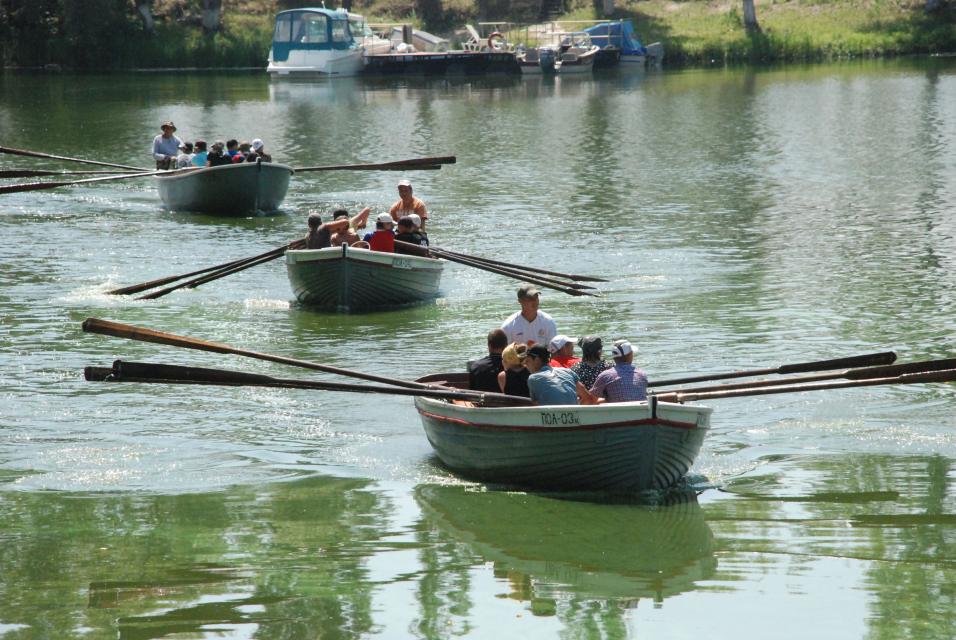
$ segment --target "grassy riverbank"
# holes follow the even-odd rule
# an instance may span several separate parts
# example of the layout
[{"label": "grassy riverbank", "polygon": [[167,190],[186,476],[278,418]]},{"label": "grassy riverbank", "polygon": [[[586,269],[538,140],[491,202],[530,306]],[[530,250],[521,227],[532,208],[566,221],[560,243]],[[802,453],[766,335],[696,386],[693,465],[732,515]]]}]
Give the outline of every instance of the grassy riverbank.
[{"label": "grassy riverbank", "polygon": [[[613,18],[631,18],[644,42],[664,42],[668,64],[707,65],[711,64],[825,60],[915,54],[956,53],[956,0],[950,0],[938,12],[926,13],[924,0],[755,0],[760,31],[749,35],[743,27],[742,0],[718,1],[618,0]],[[171,0],[155,0],[156,33],[145,36],[135,14],[119,14],[92,26],[50,13],[46,22],[11,12],[1,21],[3,63],[26,67],[57,64],[67,68],[77,68],[262,67],[268,54],[274,13],[293,3],[274,0],[240,0],[226,5],[221,31],[213,35],[202,35],[196,9]],[[371,22],[408,22],[454,39],[454,29],[480,20],[475,0],[354,0],[352,9],[367,16]],[[528,22],[540,4],[534,0],[509,2],[486,0],[486,19]],[[601,0],[569,0],[561,20],[597,20],[604,17],[594,5]]]}]

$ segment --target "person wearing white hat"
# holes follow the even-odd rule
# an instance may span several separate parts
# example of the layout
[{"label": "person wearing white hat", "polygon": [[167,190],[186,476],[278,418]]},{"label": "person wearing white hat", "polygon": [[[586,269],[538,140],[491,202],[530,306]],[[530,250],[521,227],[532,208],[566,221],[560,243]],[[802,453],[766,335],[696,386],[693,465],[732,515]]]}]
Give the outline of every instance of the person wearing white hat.
[{"label": "person wearing white hat", "polygon": [[272,156],[264,151],[264,144],[262,140],[258,138],[254,138],[251,143],[251,148],[258,158],[261,158],[262,162],[272,162]]},{"label": "person wearing white hat", "polygon": [[610,353],[615,362],[615,366],[600,373],[589,391],[593,396],[604,397],[608,403],[618,402],[643,401],[647,399],[647,390],[648,380],[645,372],[632,366],[635,350],[631,343],[626,340],[616,340]]},{"label": "person wearing white hat", "polygon": [[406,179],[402,179],[398,184],[399,200],[393,204],[389,212],[395,223],[402,217],[414,214],[419,216],[421,221],[419,226],[421,231],[423,231],[429,218],[426,205],[423,201],[413,195],[413,188],[411,182]]},{"label": "person wearing white hat", "polygon": [[570,368],[574,365],[580,362],[580,358],[574,357],[574,350],[577,340],[560,334],[553,337],[547,346],[552,355],[550,362],[551,367],[562,368]]},{"label": "person wearing white hat", "polygon": [[395,224],[390,213],[380,213],[377,217],[375,231],[365,235],[363,240],[368,243],[371,250],[385,252],[394,252],[394,228]]}]

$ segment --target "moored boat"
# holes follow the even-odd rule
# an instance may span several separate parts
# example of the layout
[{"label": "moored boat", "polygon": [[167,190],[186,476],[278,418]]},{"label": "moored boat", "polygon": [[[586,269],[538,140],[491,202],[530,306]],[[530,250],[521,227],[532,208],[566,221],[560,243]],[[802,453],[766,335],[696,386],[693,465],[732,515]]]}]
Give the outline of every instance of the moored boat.
[{"label": "moored boat", "polygon": [[585,29],[592,41],[602,48],[595,63],[599,65],[612,66],[619,64],[626,67],[643,68],[646,64],[648,52],[639,39],[630,20],[618,20],[616,21],[604,22]]},{"label": "moored boat", "polygon": [[556,53],[554,49],[549,47],[542,47],[538,48],[530,48],[516,52],[515,57],[520,70],[523,75],[530,75],[553,74],[556,72]]},{"label": "moored boat", "polygon": [[559,71],[562,75],[576,73],[591,73],[600,47],[591,43],[590,38],[585,32],[571,34],[567,44],[562,46],[559,58]]},{"label": "moored boat", "polygon": [[290,179],[295,170],[284,164],[257,162],[208,167],[156,176],[160,196],[165,206],[170,210],[229,215],[248,215],[260,211],[269,212],[277,210],[286,196]]},{"label": "moored boat", "polygon": [[273,76],[309,75],[320,76],[355,76],[363,71],[365,54],[381,54],[389,51],[392,43],[374,35],[360,15],[350,13],[343,9],[333,10],[322,8],[304,8],[279,12],[276,16],[273,39],[268,59],[267,72]]},{"label": "moored boat", "polygon": [[[710,424],[711,407],[660,402],[652,397],[649,401],[591,405],[484,407],[416,396],[415,403],[428,439],[440,459],[449,469],[474,480],[543,490],[635,492],[669,489],[678,483],[694,463]],[[439,382],[460,388],[467,387],[467,374],[450,373],[427,376],[418,382]]]},{"label": "moored boat", "polygon": [[406,305],[437,298],[444,261],[438,259],[352,248],[344,246],[323,249],[287,251],[286,256],[288,276],[296,299],[303,304],[342,311],[362,311]]}]

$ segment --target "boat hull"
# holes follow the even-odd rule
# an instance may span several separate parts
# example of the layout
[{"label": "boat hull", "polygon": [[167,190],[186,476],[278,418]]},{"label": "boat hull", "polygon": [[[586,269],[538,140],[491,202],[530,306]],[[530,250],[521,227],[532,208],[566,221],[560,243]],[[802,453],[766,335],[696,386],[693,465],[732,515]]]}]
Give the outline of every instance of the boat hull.
[{"label": "boat hull", "polygon": [[214,167],[199,168],[190,172],[157,176],[159,194],[166,208],[173,210],[239,216],[278,210],[287,192],[293,169],[285,165],[272,163],[241,163]]},{"label": "boat hull", "polygon": [[711,409],[706,407],[650,402],[618,403],[592,406],[478,407],[461,406],[444,401],[418,397],[415,402],[428,439],[438,456],[448,468],[468,478],[485,482],[554,491],[591,491],[636,492],[668,489],[676,485],[692,466],[709,428]]},{"label": "boat hull", "polygon": [[437,298],[444,261],[422,257],[357,249],[345,246],[316,250],[288,251],[286,255],[288,276],[295,297],[301,304],[347,312],[371,310],[401,306],[423,302]]}]

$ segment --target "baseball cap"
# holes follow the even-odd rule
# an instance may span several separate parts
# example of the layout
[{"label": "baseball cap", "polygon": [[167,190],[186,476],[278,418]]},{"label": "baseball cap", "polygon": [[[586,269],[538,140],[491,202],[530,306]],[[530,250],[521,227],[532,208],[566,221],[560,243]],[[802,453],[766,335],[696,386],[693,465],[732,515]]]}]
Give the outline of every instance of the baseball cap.
[{"label": "baseball cap", "polygon": [[258,138],[256,138],[252,140],[251,145],[252,148],[258,151],[259,150],[264,146],[264,144],[262,140]]},{"label": "baseball cap", "polygon": [[412,213],[407,216],[412,222],[415,226],[421,226],[422,218],[417,214]]},{"label": "baseball cap", "polygon": [[394,221],[390,213],[384,212],[378,215],[375,222],[384,223],[393,223]]},{"label": "baseball cap", "polygon": [[397,222],[398,226],[407,227],[413,227],[414,223],[413,219],[409,216],[403,216]]},{"label": "baseball cap", "polygon": [[524,285],[519,287],[517,291],[517,297],[520,299],[524,299],[533,298],[539,296],[540,292],[537,288],[532,285]]},{"label": "baseball cap", "polygon": [[399,181],[397,186],[402,186],[411,187],[412,185],[411,181],[407,179],[403,179]]},{"label": "baseball cap", "polygon": [[612,358],[619,358],[627,356],[627,355],[635,352],[635,350],[627,340],[617,340],[611,349],[610,354]]},{"label": "baseball cap", "polygon": [[568,344],[576,344],[578,340],[560,334],[553,337],[549,343],[548,348],[551,353],[555,353],[560,350]]}]

